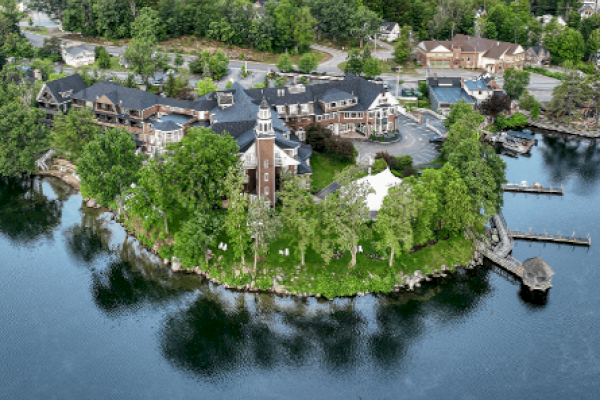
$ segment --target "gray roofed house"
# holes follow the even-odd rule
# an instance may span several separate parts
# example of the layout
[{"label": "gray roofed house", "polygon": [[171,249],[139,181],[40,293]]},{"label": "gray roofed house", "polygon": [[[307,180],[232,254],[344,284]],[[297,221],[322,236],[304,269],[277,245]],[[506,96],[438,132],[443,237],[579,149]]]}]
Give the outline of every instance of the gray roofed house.
[{"label": "gray roofed house", "polygon": [[547,46],[539,45],[537,46],[528,46],[525,53],[525,65],[528,66],[540,67],[549,65],[551,61],[551,52],[545,47]]},{"label": "gray roofed house", "polygon": [[94,50],[86,45],[78,44],[72,42],[61,46],[61,55],[65,64],[75,67],[79,67],[93,64],[95,61],[95,54]]},{"label": "gray roofed house", "polygon": [[39,107],[46,112],[45,123],[52,124],[53,117],[61,112],[66,113],[70,107],[73,100],[74,94],[88,87],[78,74],[75,74],[70,76],[52,81],[46,82],[41,89],[36,98]]},{"label": "gray roofed house", "polygon": [[447,115],[451,109],[452,105],[462,100],[470,104],[474,104],[475,103],[462,86],[462,82],[461,78],[427,78],[427,86],[432,109],[439,113]]},{"label": "gray roofed house", "polygon": [[525,260],[522,264],[523,270],[523,282],[533,290],[541,290],[545,291],[552,287],[551,279],[554,273],[551,267],[540,257],[536,257]]},{"label": "gray roofed house", "polygon": [[381,23],[379,31],[380,38],[389,42],[396,40],[399,36],[400,32],[400,27],[398,23],[394,22],[385,21]]}]

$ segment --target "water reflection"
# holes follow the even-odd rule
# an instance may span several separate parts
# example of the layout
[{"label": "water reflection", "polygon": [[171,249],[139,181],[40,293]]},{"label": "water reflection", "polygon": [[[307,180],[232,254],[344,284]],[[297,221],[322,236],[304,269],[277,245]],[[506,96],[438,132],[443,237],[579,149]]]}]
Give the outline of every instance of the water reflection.
[{"label": "water reflection", "polygon": [[[42,238],[52,240],[52,230],[59,225],[62,214],[62,198],[52,199],[45,195],[42,180],[35,177],[14,178],[0,177],[0,233],[9,238],[14,244],[27,245]],[[52,182],[58,188],[62,183]],[[65,192],[69,189],[63,188]]]},{"label": "water reflection", "polygon": [[[542,141],[541,151],[545,169],[547,169],[555,184],[565,184],[573,176],[585,182],[596,182],[600,176],[600,150],[595,141],[585,142],[574,140],[565,136],[559,135],[544,135]],[[589,192],[593,187],[589,185],[578,184],[578,192]]]},{"label": "water reflection", "polygon": [[88,265],[95,261],[99,257],[111,254],[110,244],[112,232],[108,226],[106,219],[102,218],[99,211],[85,208],[81,208],[81,222],[67,229],[64,233],[66,240],[68,252],[77,261],[82,262]]},{"label": "water reflection", "polygon": [[[350,300],[341,305],[327,303],[319,305],[297,301],[290,306],[290,301],[278,300],[266,295],[238,295],[232,305],[217,292],[205,287],[190,306],[168,315],[162,327],[160,343],[164,357],[178,368],[194,375],[220,379],[245,368],[256,367],[267,370],[281,365],[298,367],[316,363],[320,367],[333,373],[356,370],[366,362],[376,363],[378,368],[393,370],[403,361],[411,345],[425,334],[425,319],[433,317],[444,323],[464,321],[491,291],[488,281],[489,268],[460,274],[423,290],[418,294],[405,295],[401,297],[380,296],[372,308],[363,309]],[[374,323],[370,323],[371,312],[374,312]]]}]

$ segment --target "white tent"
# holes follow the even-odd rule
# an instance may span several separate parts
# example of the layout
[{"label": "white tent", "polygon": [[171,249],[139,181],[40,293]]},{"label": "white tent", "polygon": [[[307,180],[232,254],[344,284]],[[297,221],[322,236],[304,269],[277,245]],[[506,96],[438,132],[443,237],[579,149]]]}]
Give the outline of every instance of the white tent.
[{"label": "white tent", "polygon": [[357,184],[368,183],[374,192],[367,195],[367,204],[370,211],[379,211],[382,205],[384,199],[387,195],[390,187],[398,185],[402,183],[402,179],[399,178],[392,174],[389,168],[386,168],[385,170],[375,175],[369,175],[356,181]]}]

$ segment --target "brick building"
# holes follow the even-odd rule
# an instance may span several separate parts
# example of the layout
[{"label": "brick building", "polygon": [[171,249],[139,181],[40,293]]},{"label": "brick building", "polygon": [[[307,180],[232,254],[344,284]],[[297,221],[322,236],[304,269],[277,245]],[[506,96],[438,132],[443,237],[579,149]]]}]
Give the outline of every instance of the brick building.
[{"label": "brick building", "polygon": [[421,64],[430,68],[471,68],[476,69],[480,68],[491,73],[501,73],[510,68],[522,69],[524,65],[525,51],[521,45],[517,44],[482,38],[477,38],[460,34],[448,41],[421,41],[417,48],[417,59]]},{"label": "brick building", "polygon": [[304,143],[307,124],[318,123],[342,136],[357,132],[367,137],[373,134],[397,129],[397,113],[401,110],[397,100],[379,85],[351,75],[340,81],[314,85],[297,85],[283,88],[247,89],[236,83],[231,88],[210,93],[195,101],[179,100],[125,87],[109,81],[102,82],[86,87],[78,74],[45,84],[38,96],[39,107],[57,112],[86,107],[92,110],[99,125],[105,128],[116,127],[125,129],[131,133],[140,151],[152,155],[162,154],[168,143],[179,142],[190,127],[208,127],[218,134],[229,134],[235,139],[239,147],[238,156],[244,161],[246,180],[246,191],[267,197],[274,203],[283,172],[308,177],[312,172],[310,165],[311,147]]}]

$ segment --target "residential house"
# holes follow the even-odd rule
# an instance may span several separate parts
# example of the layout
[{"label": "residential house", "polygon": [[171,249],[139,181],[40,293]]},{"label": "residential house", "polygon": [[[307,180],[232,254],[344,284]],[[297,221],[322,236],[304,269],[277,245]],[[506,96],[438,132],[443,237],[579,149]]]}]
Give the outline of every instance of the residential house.
[{"label": "residential house", "polygon": [[502,90],[496,82],[492,78],[489,73],[485,72],[475,79],[467,80],[463,80],[462,87],[464,90],[474,101],[478,105],[488,100],[493,96],[494,92],[502,92]]},{"label": "residential house", "polygon": [[536,17],[536,19],[542,23],[542,29],[544,29],[547,24],[555,18],[560,26],[564,27],[568,25],[567,24],[563,17],[559,15],[560,16],[549,15],[551,14],[547,14],[540,16]]},{"label": "residential house", "polygon": [[509,68],[523,69],[525,51],[521,45],[489,39],[479,38],[460,34],[454,36],[453,40],[443,41],[421,41],[417,48],[417,61],[429,68],[481,68],[491,73],[502,72]]},{"label": "residential house", "polygon": [[74,94],[88,87],[78,73],[70,76],[52,81],[46,82],[41,89],[36,98],[39,108],[46,112],[46,117],[41,121],[50,125],[55,116],[61,113],[66,113],[70,108]]},{"label": "residential house", "polygon": [[448,115],[453,105],[462,100],[474,106],[475,102],[464,89],[464,83],[461,78],[441,77],[431,77],[427,79],[427,85],[430,102],[433,110],[443,115]]},{"label": "residential house", "polygon": [[390,42],[397,40],[400,35],[400,27],[398,23],[394,22],[389,22],[385,21],[381,23],[378,34],[380,39]]},{"label": "residential house", "polygon": [[596,13],[596,5],[593,3],[587,3],[582,6],[579,10],[579,15],[580,13],[581,18],[587,18]]},{"label": "residential house", "polygon": [[62,49],[61,53],[63,60],[67,65],[75,67],[80,67],[93,64],[95,61],[95,55],[94,50],[90,50],[84,45],[70,44],[65,45],[61,45]]},{"label": "residential house", "polygon": [[591,54],[589,60],[597,66],[599,66],[600,64],[600,50],[595,53]]},{"label": "residential house", "polygon": [[537,46],[528,46],[525,55],[525,66],[539,67],[548,66],[550,65],[551,55],[548,49],[542,45]]}]

